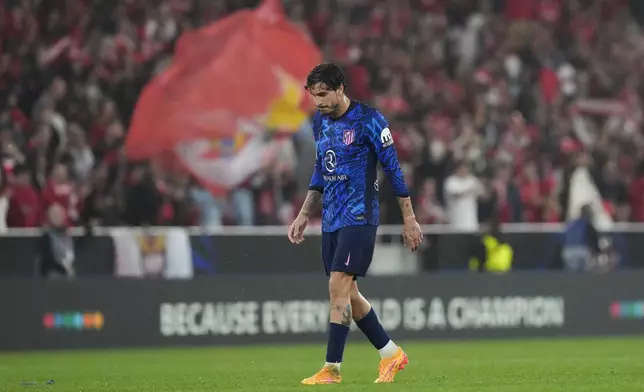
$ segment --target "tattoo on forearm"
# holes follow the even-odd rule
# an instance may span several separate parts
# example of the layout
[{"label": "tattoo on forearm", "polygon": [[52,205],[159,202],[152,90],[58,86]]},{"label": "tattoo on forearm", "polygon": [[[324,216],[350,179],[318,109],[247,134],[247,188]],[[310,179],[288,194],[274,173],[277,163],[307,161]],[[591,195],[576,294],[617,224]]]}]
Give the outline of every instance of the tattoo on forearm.
[{"label": "tattoo on forearm", "polygon": [[352,316],[352,311],[351,304],[347,304],[343,312],[342,313],[342,319],[341,324],[345,326],[350,327],[351,326]]},{"label": "tattoo on forearm", "polygon": [[309,190],[306,198],[304,202],[300,211],[300,214],[307,216],[311,215],[315,210],[315,209],[322,198],[322,194],[318,191],[314,190]]},{"label": "tattoo on forearm", "polygon": [[413,207],[411,200],[412,199],[408,197],[406,198],[398,198],[398,202],[400,207],[403,218],[414,216],[414,212]]}]

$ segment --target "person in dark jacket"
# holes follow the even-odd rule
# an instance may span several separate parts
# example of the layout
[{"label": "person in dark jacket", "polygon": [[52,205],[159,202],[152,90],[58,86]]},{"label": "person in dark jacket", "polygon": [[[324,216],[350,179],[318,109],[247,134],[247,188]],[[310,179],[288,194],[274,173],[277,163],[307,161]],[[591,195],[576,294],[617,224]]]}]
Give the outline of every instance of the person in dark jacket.
[{"label": "person in dark jacket", "polygon": [[46,278],[71,278],[75,276],[75,273],[73,264],[75,259],[73,238],[69,232],[66,222],[66,214],[63,206],[57,203],[50,206],[47,212],[46,220],[43,230],[43,234],[40,239],[38,257],[38,265],[40,275]]},{"label": "person in dark jacket", "polygon": [[599,235],[593,224],[593,213],[590,205],[584,205],[581,210],[581,216],[577,219],[570,222],[564,230],[560,261],[561,263],[559,267],[571,271],[582,271],[587,270],[600,253]]}]

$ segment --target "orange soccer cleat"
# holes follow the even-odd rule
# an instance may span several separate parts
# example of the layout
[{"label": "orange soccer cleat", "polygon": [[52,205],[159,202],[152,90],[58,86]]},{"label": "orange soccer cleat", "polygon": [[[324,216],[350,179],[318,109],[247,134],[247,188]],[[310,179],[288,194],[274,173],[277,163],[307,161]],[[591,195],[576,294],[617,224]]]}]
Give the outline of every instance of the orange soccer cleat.
[{"label": "orange soccer cleat", "polygon": [[409,362],[408,357],[401,348],[398,348],[398,352],[393,356],[388,358],[383,358],[380,363],[379,370],[379,377],[373,382],[378,383],[389,383],[394,381],[394,378],[398,371],[403,369]]},{"label": "orange soccer cleat", "polygon": [[302,380],[301,384],[308,385],[334,384],[340,384],[342,380],[339,367],[325,365],[321,370],[314,375],[306,379]]}]

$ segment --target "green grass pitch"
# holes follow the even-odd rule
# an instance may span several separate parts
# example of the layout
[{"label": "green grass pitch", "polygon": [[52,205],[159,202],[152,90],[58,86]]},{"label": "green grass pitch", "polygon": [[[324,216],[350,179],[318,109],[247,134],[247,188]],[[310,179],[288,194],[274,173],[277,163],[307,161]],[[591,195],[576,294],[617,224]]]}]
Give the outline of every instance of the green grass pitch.
[{"label": "green grass pitch", "polygon": [[[345,391],[518,392],[615,392],[644,391],[644,339],[574,339],[448,342],[405,342],[401,344],[410,356],[410,364],[391,385],[372,385],[377,375],[378,354],[373,348],[361,342],[347,345],[343,366],[343,384],[328,386],[301,386],[299,381],[317,371],[324,360],[325,349],[323,345],[264,346],[260,347],[77,351],[54,352],[0,353],[0,391],[70,391],[79,392],[112,391],[160,392],[167,391],[299,391],[307,389]],[[49,378],[54,380],[54,385],[44,385]],[[20,385],[24,382],[37,382],[37,385]]]}]

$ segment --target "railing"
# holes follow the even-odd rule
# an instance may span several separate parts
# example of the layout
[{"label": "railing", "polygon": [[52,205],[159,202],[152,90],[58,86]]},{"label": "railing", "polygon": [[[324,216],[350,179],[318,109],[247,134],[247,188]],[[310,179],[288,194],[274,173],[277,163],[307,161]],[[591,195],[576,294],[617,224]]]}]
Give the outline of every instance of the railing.
[{"label": "railing", "polygon": [[[286,236],[289,226],[232,226],[210,227],[195,226],[184,228],[189,235],[248,236]],[[565,228],[565,224],[559,223],[511,223],[502,225],[502,232],[507,233],[555,233],[560,232]],[[449,225],[421,225],[422,233],[430,235],[471,233],[473,231],[464,231]],[[128,229],[134,232],[143,231],[150,233],[163,233],[168,227],[97,227],[92,230],[97,235],[107,235],[112,229]],[[0,237],[29,237],[41,234],[41,228],[14,228],[0,234]],[[617,232],[636,233],[640,232],[644,233],[644,223],[628,223],[614,223],[611,232]],[[402,233],[403,225],[381,225],[378,230],[379,235],[398,235]],[[320,225],[310,225],[305,232],[306,235],[320,235]],[[83,235],[86,231],[81,227],[71,228],[73,235]]]}]

